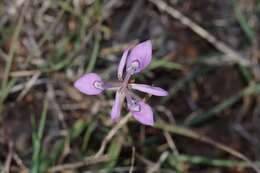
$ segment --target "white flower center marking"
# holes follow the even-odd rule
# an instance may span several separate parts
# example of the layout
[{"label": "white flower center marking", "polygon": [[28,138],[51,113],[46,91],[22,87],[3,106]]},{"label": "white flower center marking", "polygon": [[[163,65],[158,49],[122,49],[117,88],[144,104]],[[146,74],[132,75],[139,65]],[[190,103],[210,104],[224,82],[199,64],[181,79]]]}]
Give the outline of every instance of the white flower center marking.
[{"label": "white flower center marking", "polygon": [[100,81],[94,81],[93,85],[95,88],[103,90],[103,83]]},{"label": "white flower center marking", "polygon": [[130,66],[127,68],[127,72],[131,74],[131,75],[135,73],[134,72],[140,67],[140,62],[137,60],[133,60],[135,61],[132,61]]},{"label": "white flower center marking", "polygon": [[134,60],[131,64],[131,65],[133,69],[137,69],[140,65],[140,62],[138,60]]},{"label": "white flower center marking", "polygon": [[133,100],[132,100],[130,104],[129,102],[129,106],[131,110],[132,111],[136,112],[140,112],[141,110],[141,106],[138,104]]}]

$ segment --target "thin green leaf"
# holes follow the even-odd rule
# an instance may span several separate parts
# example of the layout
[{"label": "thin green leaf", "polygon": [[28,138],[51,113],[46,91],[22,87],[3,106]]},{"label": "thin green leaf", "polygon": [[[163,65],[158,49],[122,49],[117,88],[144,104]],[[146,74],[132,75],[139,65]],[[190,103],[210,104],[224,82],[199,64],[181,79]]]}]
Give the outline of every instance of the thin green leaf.
[{"label": "thin green leaf", "polygon": [[[42,160],[42,142],[44,131],[45,126],[46,118],[48,107],[48,102],[47,97],[44,101],[43,109],[41,115],[39,127],[36,132],[33,132],[33,150],[32,167],[31,172],[34,173],[39,173],[44,171],[39,168],[41,168]],[[35,126],[35,122],[33,121],[32,125]],[[32,120],[34,120],[33,118]]]},{"label": "thin green leaf", "polygon": [[[179,155],[175,155],[171,154],[173,155],[169,155],[167,160],[170,165],[175,166],[176,163],[180,163],[179,164],[184,162],[187,163],[199,165],[205,165],[219,167],[240,167],[238,168],[250,167],[250,166],[247,162],[243,161],[232,160],[222,159],[215,159],[203,156],[199,156],[185,155],[183,154]],[[255,165],[259,165],[260,167],[260,161],[256,162],[254,162]]]},{"label": "thin green leaf", "polygon": [[235,95],[229,98],[218,104],[209,110],[198,115],[191,119],[191,120],[186,124],[191,126],[193,125],[197,125],[206,121],[207,120],[208,120],[224,110],[225,109],[231,106],[235,103],[240,99],[245,96],[256,94],[260,92],[260,85],[253,84],[247,87],[243,90],[239,92]]},{"label": "thin green leaf", "polygon": [[87,67],[86,71],[87,73],[92,72],[94,68],[99,54],[100,46],[100,41],[101,39],[99,34],[97,34],[99,33],[95,34],[95,38],[94,47],[91,55],[90,60]]}]

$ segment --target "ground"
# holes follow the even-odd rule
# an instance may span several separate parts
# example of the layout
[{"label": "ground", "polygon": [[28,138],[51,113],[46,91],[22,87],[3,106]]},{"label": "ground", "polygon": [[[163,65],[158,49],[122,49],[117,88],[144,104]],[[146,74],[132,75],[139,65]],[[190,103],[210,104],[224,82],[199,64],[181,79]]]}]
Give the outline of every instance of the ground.
[{"label": "ground", "polygon": [[[0,125],[0,165],[3,172],[125,172],[176,172],[185,173],[201,172],[206,173],[214,172],[237,173],[260,172],[260,140],[260,97],[259,36],[260,0],[203,0],[199,1],[189,0],[138,0],[133,1],[119,0],[2,0],[0,4]],[[154,112],[155,123],[154,127],[142,125],[132,118],[124,108],[119,122],[114,122],[109,118],[115,95],[110,91],[98,96],[86,96],[73,87],[73,82],[88,71],[100,74],[107,82],[116,80],[116,70],[124,49],[149,39],[153,42],[153,59],[148,69],[132,78],[138,83],[145,83],[161,87],[170,92],[168,97],[158,97],[141,94],[151,106]]]}]

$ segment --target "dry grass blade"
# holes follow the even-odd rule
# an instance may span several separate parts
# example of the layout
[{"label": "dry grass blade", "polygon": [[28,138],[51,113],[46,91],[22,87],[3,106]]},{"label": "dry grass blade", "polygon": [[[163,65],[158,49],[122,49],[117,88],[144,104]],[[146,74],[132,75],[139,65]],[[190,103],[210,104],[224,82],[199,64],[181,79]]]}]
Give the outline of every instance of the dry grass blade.
[{"label": "dry grass blade", "polygon": [[101,146],[95,156],[96,157],[98,157],[103,154],[104,151],[108,143],[113,137],[119,129],[123,127],[128,121],[131,117],[131,115],[129,112],[125,117],[120,120],[109,132],[105,137],[102,142]]},{"label": "dry grass blade", "polygon": [[63,128],[65,128],[67,131],[67,125],[65,121],[65,116],[59,104],[56,99],[54,87],[50,84],[48,85],[49,89],[48,87],[49,91],[49,97],[51,104],[51,106],[55,114],[57,114],[59,120]]},{"label": "dry grass blade", "polygon": [[70,169],[76,169],[81,167],[90,165],[95,164],[102,162],[108,161],[110,159],[108,155],[101,155],[103,156],[96,157],[92,156],[88,157],[87,156],[84,160],[72,163],[64,164],[55,166],[49,169],[48,172],[56,172],[65,170]]},{"label": "dry grass blade", "polygon": [[14,152],[13,154],[13,158],[18,166],[23,170],[24,170],[24,173],[30,172],[29,171],[29,169],[24,165],[23,160],[19,157],[17,153]]},{"label": "dry grass blade", "polygon": [[[24,20],[24,16],[27,8],[30,1],[26,1],[28,2],[24,3],[20,17],[18,18],[18,22],[16,26],[12,37],[10,50],[6,60],[7,60],[5,66],[4,72],[3,79],[1,83],[1,91],[3,94],[8,85],[8,82],[10,73],[14,58],[15,52],[17,48],[17,44],[20,33],[21,32]],[[0,98],[1,101],[0,106],[0,114],[2,113],[3,107],[2,103],[4,100],[4,98]],[[8,95],[8,92],[4,94],[7,95]],[[0,97],[2,97],[1,94]],[[1,119],[0,121],[2,121]]]},{"label": "dry grass blade", "polygon": [[[25,86],[27,83],[25,82],[21,83],[20,83],[13,86],[12,87],[10,90],[10,93],[15,93],[23,90]],[[34,82],[33,87],[44,84],[45,84],[49,81],[46,79],[41,79],[39,78]]]},{"label": "dry grass blade", "polygon": [[155,127],[159,128],[165,131],[188,137],[191,138],[207,143],[232,155],[247,162],[257,173],[260,173],[260,171],[259,169],[251,160],[241,153],[225,145],[215,141],[207,137],[197,133],[196,132],[186,128],[174,125],[175,126],[162,122],[155,124]]},{"label": "dry grass blade", "polygon": [[169,132],[164,132],[164,135],[167,142],[170,148],[173,152],[174,154],[178,155],[179,153],[179,152],[174,141],[171,136]]},{"label": "dry grass blade", "polygon": [[3,172],[7,172],[6,173],[10,172],[10,167],[13,155],[13,146],[12,142],[9,142],[8,149],[9,147],[9,149],[6,159],[3,170]]},{"label": "dry grass blade", "polygon": [[23,98],[35,84],[41,73],[40,72],[36,72],[38,73],[35,73],[32,77],[25,85],[23,90],[22,91],[19,95],[17,99],[19,101],[21,101]]},{"label": "dry grass blade", "polygon": [[158,161],[157,162],[157,163],[150,167],[149,168],[147,172],[148,173],[160,172],[160,168],[162,163],[166,160],[169,155],[169,153],[170,152],[166,151],[162,153]]},{"label": "dry grass blade", "polygon": [[135,2],[128,15],[122,24],[122,25],[120,29],[120,34],[119,34],[121,38],[125,38],[125,37],[129,31],[129,30],[133,24],[136,18],[139,14],[138,12],[143,9],[142,8],[144,3],[144,1],[142,0],[138,0],[140,1],[135,1]]},{"label": "dry grass blade", "polygon": [[222,42],[215,37],[206,30],[197,24],[174,8],[170,6],[166,3],[164,1],[152,0],[148,0],[152,3],[157,6],[160,10],[164,11],[174,18],[178,19],[182,24],[187,26],[193,31],[206,40],[213,45],[217,49],[228,56],[224,57],[227,58],[227,59],[244,65],[250,65],[250,62],[246,59],[245,59],[241,56],[235,51],[226,44],[223,42]]},{"label": "dry grass blade", "polygon": [[135,152],[136,154],[135,147],[132,147],[132,152],[131,165],[129,172],[129,173],[133,173],[134,169],[135,157]]},{"label": "dry grass blade", "polygon": [[22,11],[22,15],[19,17],[17,26],[16,26],[11,43],[10,53],[9,51],[7,62],[6,62],[4,74],[2,84],[2,89],[6,87],[6,85],[8,82],[9,75],[11,70],[12,62],[13,64],[14,55],[16,50],[17,42],[19,35],[22,29],[23,21],[24,11],[25,13],[27,5],[25,5]]}]

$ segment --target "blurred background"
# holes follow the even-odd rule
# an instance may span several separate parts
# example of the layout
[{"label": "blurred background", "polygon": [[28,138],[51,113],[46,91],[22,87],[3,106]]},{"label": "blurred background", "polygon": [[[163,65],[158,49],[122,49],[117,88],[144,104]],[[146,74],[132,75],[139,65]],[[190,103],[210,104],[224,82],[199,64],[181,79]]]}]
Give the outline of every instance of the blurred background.
[{"label": "blurred background", "polygon": [[[0,0],[0,128],[0,165],[2,172],[62,172],[66,173],[89,172],[139,172],[222,173],[241,173],[256,172],[260,164],[260,100],[259,35],[260,0],[254,0],[93,0]],[[147,102],[152,106],[156,122],[154,127],[144,126],[132,119],[123,119],[127,113],[124,108],[122,119],[119,123],[113,123],[109,117],[115,94],[109,92],[96,96],[86,96],[77,91],[73,86],[73,82],[87,72],[99,73],[105,81],[115,81],[117,65],[125,48],[151,38],[153,45],[153,60],[148,69],[133,78],[139,83],[152,84],[168,90],[170,94],[168,97],[150,97]]]}]

